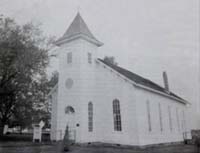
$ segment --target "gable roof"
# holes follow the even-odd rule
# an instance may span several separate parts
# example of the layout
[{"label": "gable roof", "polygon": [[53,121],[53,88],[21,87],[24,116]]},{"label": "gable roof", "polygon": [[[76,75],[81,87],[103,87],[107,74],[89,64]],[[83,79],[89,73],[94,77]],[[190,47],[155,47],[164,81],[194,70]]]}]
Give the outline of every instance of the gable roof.
[{"label": "gable roof", "polygon": [[166,91],[164,88],[153,82],[134,73],[123,68],[116,65],[114,65],[101,59],[97,59],[101,62],[108,66],[122,75],[129,79],[137,84],[139,84],[155,90],[168,95],[174,98],[179,100],[180,101],[185,104],[188,102],[175,94],[169,91]]},{"label": "gable roof", "polygon": [[61,38],[57,40],[56,44],[59,45],[61,42],[66,41],[67,41],[78,38],[80,37],[85,38],[90,41],[94,43],[98,46],[101,46],[102,44],[101,42],[97,40],[91,32],[79,13],[77,13],[77,14],[73,21],[67,30]]}]

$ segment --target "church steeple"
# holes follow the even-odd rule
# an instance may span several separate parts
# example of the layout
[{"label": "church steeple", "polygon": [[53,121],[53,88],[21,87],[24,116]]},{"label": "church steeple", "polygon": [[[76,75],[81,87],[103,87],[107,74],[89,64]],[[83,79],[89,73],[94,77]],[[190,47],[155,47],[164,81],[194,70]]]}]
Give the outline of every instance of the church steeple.
[{"label": "church steeple", "polygon": [[104,44],[102,43],[96,39],[89,29],[88,27],[82,18],[79,12],[78,12],[76,16],[71,24],[67,30],[61,38],[60,38],[56,41],[56,45],[58,45],[58,46],[64,43],[71,41],[75,39],[80,38],[84,39],[90,42],[96,44],[94,45],[100,46]]}]

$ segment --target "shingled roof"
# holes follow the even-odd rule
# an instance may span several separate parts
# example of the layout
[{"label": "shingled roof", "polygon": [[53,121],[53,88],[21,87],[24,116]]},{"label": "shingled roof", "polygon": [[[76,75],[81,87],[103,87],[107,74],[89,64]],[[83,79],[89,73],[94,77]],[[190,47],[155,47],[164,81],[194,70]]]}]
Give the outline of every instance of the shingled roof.
[{"label": "shingled roof", "polygon": [[93,42],[94,43],[98,46],[100,46],[104,43],[102,43],[96,39],[89,29],[88,27],[82,18],[80,14],[81,13],[77,13],[77,14],[73,21],[67,30],[62,37],[58,39],[56,43],[59,45],[62,41],[68,41],[72,39],[81,37]]},{"label": "shingled roof", "polygon": [[129,79],[137,84],[139,84],[155,90],[163,93],[175,98],[176,99],[177,99],[183,103],[185,104],[187,103],[186,100],[185,100],[173,93],[169,91],[166,91],[164,88],[153,82],[134,73],[123,68],[116,65],[114,65],[101,59],[97,59],[101,62],[108,66],[122,75]]}]

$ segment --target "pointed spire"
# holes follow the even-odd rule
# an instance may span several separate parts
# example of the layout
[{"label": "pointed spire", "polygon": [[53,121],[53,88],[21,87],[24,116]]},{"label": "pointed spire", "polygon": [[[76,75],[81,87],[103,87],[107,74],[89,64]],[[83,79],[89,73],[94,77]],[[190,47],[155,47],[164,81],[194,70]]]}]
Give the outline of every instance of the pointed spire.
[{"label": "pointed spire", "polygon": [[92,38],[94,38],[93,34],[91,33],[86,24],[80,15],[79,11],[78,13],[73,21],[66,32],[65,31],[64,37],[68,37],[78,34],[84,34]]},{"label": "pointed spire", "polygon": [[61,43],[67,42],[71,40],[73,40],[77,38],[81,38],[80,37],[89,41],[96,44],[97,46],[101,46],[102,44],[101,42],[96,39],[90,31],[88,27],[82,18],[79,12],[78,12],[76,16],[71,24],[67,30],[64,34],[56,43],[58,45],[63,44]]}]

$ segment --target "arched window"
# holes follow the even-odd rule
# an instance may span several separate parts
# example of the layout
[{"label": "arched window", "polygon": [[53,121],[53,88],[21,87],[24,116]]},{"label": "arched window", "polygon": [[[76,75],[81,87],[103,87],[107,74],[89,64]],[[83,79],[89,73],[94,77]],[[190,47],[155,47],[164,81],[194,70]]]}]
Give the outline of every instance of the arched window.
[{"label": "arched window", "polygon": [[65,109],[65,114],[71,114],[75,113],[75,111],[73,107],[71,106],[67,106]]},{"label": "arched window", "polygon": [[113,99],[113,110],[114,124],[114,130],[117,131],[122,131],[121,119],[120,108],[120,104],[119,100],[115,99],[114,101]]},{"label": "arched window", "polygon": [[159,110],[159,117],[160,127],[160,131],[163,131],[163,127],[162,114],[161,104],[160,103],[158,104]]},{"label": "arched window", "polygon": [[176,115],[177,123],[178,131],[180,131],[180,125],[179,112],[178,108],[176,108]]},{"label": "arched window", "polygon": [[148,125],[149,132],[150,131],[152,131],[151,120],[151,115],[150,102],[148,100],[146,101],[147,111]]},{"label": "arched window", "polygon": [[52,110],[53,102],[53,98],[51,94],[48,98],[48,108],[51,112]]},{"label": "arched window", "polygon": [[52,105],[53,99],[51,94],[49,97],[49,104]]},{"label": "arched window", "polygon": [[173,130],[172,123],[171,108],[172,107],[168,106],[168,111],[169,119],[169,123],[170,131],[172,131]]},{"label": "arched window", "polygon": [[88,105],[88,131],[91,132],[93,131],[93,106],[92,102],[89,102]]},{"label": "arched window", "polygon": [[186,126],[185,113],[183,109],[182,111],[182,129],[184,133],[186,129]]}]

